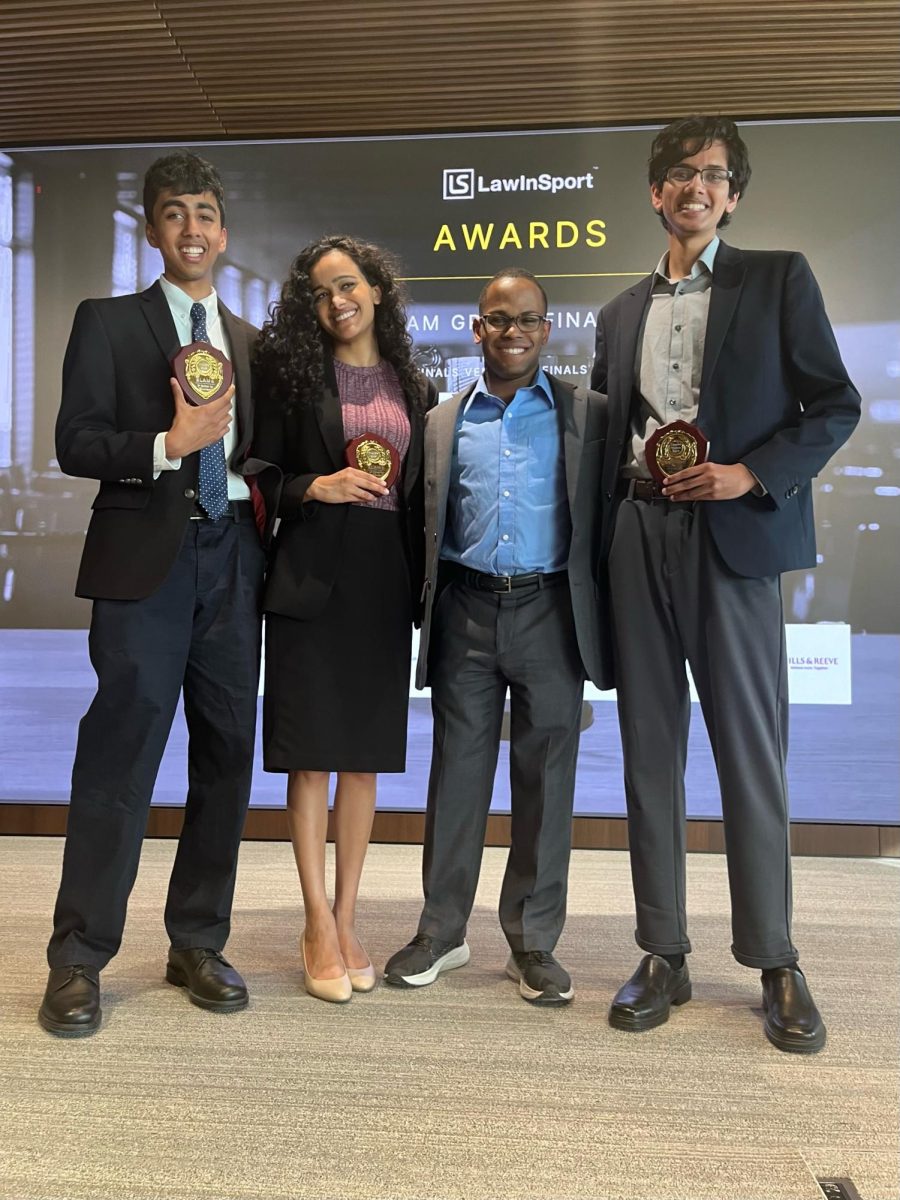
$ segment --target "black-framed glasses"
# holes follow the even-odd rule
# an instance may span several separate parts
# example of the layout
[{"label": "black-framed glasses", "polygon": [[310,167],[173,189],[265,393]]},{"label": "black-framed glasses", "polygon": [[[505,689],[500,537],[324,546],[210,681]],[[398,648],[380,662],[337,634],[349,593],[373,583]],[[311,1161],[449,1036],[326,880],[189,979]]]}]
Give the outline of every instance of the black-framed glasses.
[{"label": "black-framed glasses", "polygon": [[479,319],[494,331],[505,332],[514,324],[523,332],[536,332],[544,322],[549,323],[549,318],[544,315],[532,312],[522,313],[512,317],[504,313],[494,313],[480,314]]},{"label": "black-framed glasses", "polygon": [[716,167],[698,168],[685,165],[677,165],[667,168],[664,179],[673,184],[683,185],[692,182],[695,176],[699,175],[704,186],[713,186],[728,183],[733,177],[733,172],[729,169]]}]

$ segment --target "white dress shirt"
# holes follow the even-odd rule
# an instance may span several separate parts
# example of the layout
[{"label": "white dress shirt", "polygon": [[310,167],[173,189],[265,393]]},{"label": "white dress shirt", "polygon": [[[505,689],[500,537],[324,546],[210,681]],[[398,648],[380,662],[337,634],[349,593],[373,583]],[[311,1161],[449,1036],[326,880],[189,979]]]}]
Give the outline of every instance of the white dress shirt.
[{"label": "white dress shirt", "polygon": [[[190,344],[193,340],[190,310],[194,300],[179,287],[161,276],[159,282],[170,309],[181,347]],[[217,295],[214,289],[209,295],[200,301],[206,310],[207,333],[210,343],[230,359],[231,355],[226,333],[220,318]],[[154,444],[154,479],[164,470],[180,470],[182,459],[166,459],[165,448],[166,430],[157,435]],[[229,468],[227,472],[228,500],[250,499],[250,492],[246,482]],[[224,437],[225,458],[228,465],[237,437],[235,410],[232,402],[231,426]]]}]

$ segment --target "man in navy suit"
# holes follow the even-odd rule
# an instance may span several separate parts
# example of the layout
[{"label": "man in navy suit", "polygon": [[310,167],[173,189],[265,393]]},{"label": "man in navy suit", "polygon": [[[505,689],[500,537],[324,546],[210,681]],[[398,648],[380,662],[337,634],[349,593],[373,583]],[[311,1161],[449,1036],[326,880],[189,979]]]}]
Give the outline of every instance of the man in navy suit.
[{"label": "man in navy suit", "polygon": [[[58,462],[67,474],[100,480],[75,592],[93,600],[89,645],[98,690],[79,727],[62,876],[48,951],[50,974],[38,1021],[50,1032],[68,1037],[92,1033],[101,1025],[99,973],[119,949],[155,778],[181,694],[190,737],[185,819],[169,886],[165,920],[170,942],[166,978],[187,991],[191,1001],[214,1012],[240,1009],[249,1001],[243,980],[221,955],[228,934],[239,844],[250,790],[258,683],[263,556],[247,485],[235,469],[245,456],[252,428],[249,355],[256,331],[219,303],[212,285],[213,264],[226,246],[223,188],[215,168],[195,155],[179,150],[155,161],[144,178],[146,237],[163,258],[163,276],[143,294],[85,301],[78,307],[64,362],[62,401],[56,431]],[[232,361],[235,382],[220,398],[201,406],[188,405],[172,374],[171,360],[182,345],[207,340]]]},{"label": "man in navy suit", "polygon": [[[788,694],[780,573],[816,565],[811,481],[848,437],[859,418],[860,400],[844,369],[815,279],[800,253],[740,251],[718,240],[717,229],[727,223],[750,179],[748,153],[732,120],[691,116],[666,127],[654,139],[649,165],[650,201],[664,223],[668,246],[654,273],[604,307],[599,316],[592,387],[609,395],[602,543],[608,566],[638,942],[648,954],[612,1003],[609,1018],[614,1027],[638,1032],[658,1025],[691,996],[685,897],[685,764],[690,705],[685,662],[690,664],[714,752],[721,791],[732,907],[733,954],[740,963],[761,970],[766,1035],[781,1051],[813,1052],[825,1044],[825,1031],[791,941],[791,877],[785,761],[788,725]],[[648,438],[677,419],[698,427],[709,441],[709,460],[667,474],[663,485],[653,480],[647,465]]]}]

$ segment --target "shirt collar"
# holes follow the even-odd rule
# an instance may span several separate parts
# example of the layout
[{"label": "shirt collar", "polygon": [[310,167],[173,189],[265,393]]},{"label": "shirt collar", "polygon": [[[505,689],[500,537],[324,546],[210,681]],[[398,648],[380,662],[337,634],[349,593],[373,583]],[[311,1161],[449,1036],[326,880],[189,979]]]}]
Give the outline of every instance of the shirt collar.
[{"label": "shirt collar", "polygon": [[[696,279],[703,270],[712,275],[716,254],[721,241],[716,235],[705,248],[693,265],[689,279]],[[668,282],[668,263],[669,255],[667,250],[660,259],[655,270],[654,275]]]},{"label": "shirt collar", "polygon": [[[540,391],[547,401],[550,408],[555,408],[555,401],[550,383],[547,375],[543,368],[539,367],[535,378],[532,384],[526,387],[518,389],[517,393],[523,391]],[[485,373],[483,371],[464,405],[466,411],[479,396],[487,396],[496,399],[487,386]]]},{"label": "shirt collar", "polygon": [[[182,289],[168,280],[164,276],[160,276],[159,282],[171,310],[176,317],[189,321],[191,307],[195,301]],[[201,300],[206,312],[208,324],[213,320],[218,318],[218,301],[217,294],[213,288],[209,295]]]}]

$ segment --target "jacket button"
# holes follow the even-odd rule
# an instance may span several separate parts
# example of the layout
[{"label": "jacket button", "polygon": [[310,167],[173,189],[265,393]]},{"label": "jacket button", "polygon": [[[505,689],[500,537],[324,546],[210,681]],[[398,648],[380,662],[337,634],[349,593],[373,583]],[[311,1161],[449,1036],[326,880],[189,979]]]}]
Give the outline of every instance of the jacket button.
[{"label": "jacket button", "polygon": [[183,493],[185,498],[192,500],[196,499],[196,493],[195,489],[191,488],[186,488]]},{"label": "jacket button", "polygon": [[605,493],[605,497],[607,501],[611,501],[612,497],[612,493],[610,491],[606,491]]}]

